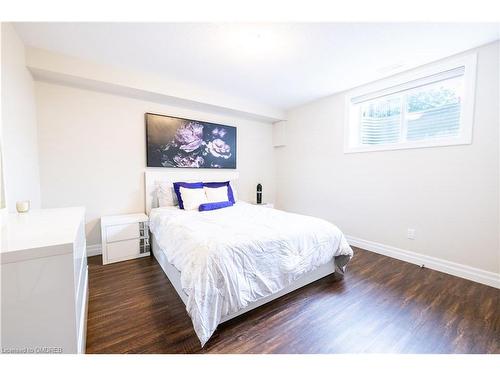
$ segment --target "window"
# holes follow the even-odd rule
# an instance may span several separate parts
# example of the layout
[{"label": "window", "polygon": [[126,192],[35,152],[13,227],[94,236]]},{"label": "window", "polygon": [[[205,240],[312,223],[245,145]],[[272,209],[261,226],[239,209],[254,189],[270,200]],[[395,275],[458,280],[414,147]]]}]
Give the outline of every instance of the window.
[{"label": "window", "polygon": [[466,144],[470,144],[472,139],[472,130],[474,95],[476,55],[472,54],[459,59],[406,73],[357,89],[346,96],[347,114],[345,132],[345,152],[357,152]]}]

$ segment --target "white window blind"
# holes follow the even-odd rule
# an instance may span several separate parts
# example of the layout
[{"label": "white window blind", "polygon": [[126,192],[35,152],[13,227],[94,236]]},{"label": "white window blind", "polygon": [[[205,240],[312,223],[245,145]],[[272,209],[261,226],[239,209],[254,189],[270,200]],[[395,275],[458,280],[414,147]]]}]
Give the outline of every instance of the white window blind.
[{"label": "white window blind", "polygon": [[365,102],[360,106],[361,114],[360,133],[361,131],[361,144],[382,144],[395,143],[400,140],[401,130],[401,97],[393,97],[391,98],[381,98],[375,99]]},{"label": "white window blind", "polygon": [[[348,134],[347,145],[347,151],[366,151],[373,150],[429,146],[466,143],[463,136],[467,135],[464,112],[467,108],[470,113],[472,102],[465,108],[466,89],[473,87],[467,80],[465,63],[449,69],[445,69],[422,76],[370,91],[366,91],[359,95],[349,97],[348,122],[346,130]],[[473,98],[473,93],[469,92],[467,97]]]}]

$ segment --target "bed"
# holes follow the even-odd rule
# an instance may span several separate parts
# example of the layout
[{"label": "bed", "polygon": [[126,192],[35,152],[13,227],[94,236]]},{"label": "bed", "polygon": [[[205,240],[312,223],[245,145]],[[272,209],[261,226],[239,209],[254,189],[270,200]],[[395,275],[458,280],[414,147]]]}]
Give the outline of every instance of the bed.
[{"label": "bed", "polygon": [[193,326],[202,346],[208,341],[218,325],[272,300],[337,271],[342,276],[346,265],[352,257],[352,251],[340,230],[332,224],[323,220],[250,204],[240,200],[233,206],[213,211],[202,212],[180,210],[177,206],[159,207],[155,198],[156,184],[183,180],[222,181],[237,181],[238,173],[234,171],[170,171],[166,172],[148,171],[145,176],[146,186],[146,205],[150,220],[152,252],[182,300],[193,322]]}]

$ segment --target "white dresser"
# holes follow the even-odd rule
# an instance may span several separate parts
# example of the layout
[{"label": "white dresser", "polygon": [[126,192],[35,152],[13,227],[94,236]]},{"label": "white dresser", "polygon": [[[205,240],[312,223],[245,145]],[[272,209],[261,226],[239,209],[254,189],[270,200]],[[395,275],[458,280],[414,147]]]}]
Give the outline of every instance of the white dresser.
[{"label": "white dresser", "polygon": [[85,353],[88,289],[88,277],[85,232],[85,209],[81,207],[68,208],[35,210],[21,214],[9,214],[6,221],[2,226],[1,251],[1,279],[2,283],[1,304],[1,349],[3,353]]}]

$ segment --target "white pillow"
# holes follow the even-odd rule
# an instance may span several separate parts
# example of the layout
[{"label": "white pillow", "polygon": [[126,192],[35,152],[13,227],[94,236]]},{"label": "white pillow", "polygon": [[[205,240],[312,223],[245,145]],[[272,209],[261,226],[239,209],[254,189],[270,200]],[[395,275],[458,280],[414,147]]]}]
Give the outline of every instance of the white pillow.
[{"label": "white pillow", "polygon": [[229,201],[228,193],[228,189],[227,186],[217,187],[219,188],[204,187],[204,189],[206,194],[207,200],[209,203],[218,202],[224,202]]},{"label": "white pillow", "polygon": [[233,196],[235,203],[238,199],[238,194],[236,186],[236,180],[231,180],[230,183],[231,188],[233,193]]},{"label": "white pillow", "polygon": [[184,210],[197,210],[201,204],[208,203],[206,194],[204,189],[200,188],[188,188],[180,187],[179,191],[180,191],[181,196],[184,208]]},{"label": "white pillow", "polygon": [[173,183],[157,181],[156,184],[156,189],[158,201],[158,206],[161,207],[175,206],[178,205],[178,200],[173,188]]}]

